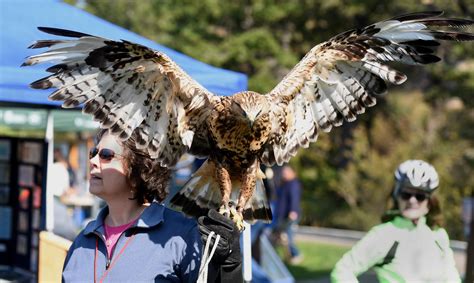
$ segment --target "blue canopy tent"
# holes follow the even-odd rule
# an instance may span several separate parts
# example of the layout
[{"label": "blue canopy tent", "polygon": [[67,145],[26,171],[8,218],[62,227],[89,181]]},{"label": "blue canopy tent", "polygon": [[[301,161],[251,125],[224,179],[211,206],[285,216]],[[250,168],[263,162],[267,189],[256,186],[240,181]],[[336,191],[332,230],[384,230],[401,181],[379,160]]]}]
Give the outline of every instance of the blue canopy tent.
[{"label": "blue canopy tent", "polygon": [[[38,31],[37,26],[43,26],[69,29],[116,40],[122,39],[137,43],[165,53],[193,78],[210,91],[218,95],[228,95],[247,89],[247,75],[214,67],[182,54],[90,14],[80,9],[57,0],[0,0],[0,107],[19,107],[48,109],[48,113],[60,107],[60,103],[48,100],[48,96],[53,90],[35,90],[28,88],[30,83],[48,75],[45,70],[49,65],[43,64],[38,66],[20,67],[26,57],[43,51],[26,49],[36,40],[43,39],[60,38]],[[48,157],[47,164],[52,164],[53,133],[52,128],[52,114],[48,114],[48,122],[46,132],[46,141],[48,145]],[[51,209],[46,210],[46,229],[51,230]],[[46,207],[52,207],[52,194],[46,193]],[[0,243],[1,247],[11,245]],[[3,226],[10,226],[10,222]],[[25,262],[30,262],[25,257]],[[18,108],[14,111],[19,112]]]},{"label": "blue canopy tent", "polygon": [[141,44],[165,53],[201,84],[213,93],[221,95],[228,95],[247,89],[247,75],[210,66],[152,41],[70,5],[54,0],[2,0],[0,6],[0,103],[26,104],[30,107],[41,105],[41,107],[57,107],[60,103],[47,100],[50,90],[41,91],[29,89],[28,84],[47,75],[44,65],[29,67],[20,67],[26,57],[37,53],[42,50],[32,50],[26,48],[38,39],[58,38],[58,37],[41,32],[35,27],[42,26],[47,26],[74,30],[115,40],[123,39]]},{"label": "blue canopy tent", "polygon": [[[218,95],[228,95],[247,89],[247,75],[210,66],[152,41],[58,0],[0,0],[0,106],[6,107],[17,106],[32,108],[54,109],[60,106],[59,102],[48,100],[48,96],[53,90],[34,90],[29,88],[29,83],[48,75],[45,70],[48,66],[44,64],[28,67],[20,67],[26,57],[43,51],[26,49],[36,40],[43,39],[60,38],[39,31],[36,27],[43,26],[68,29],[116,40],[122,39],[137,43],[165,53],[193,78],[210,91]],[[244,247],[245,261],[244,267],[246,280],[250,279],[250,226],[245,233]],[[48,135],[52,136],[52,127],[47,128],[47,140],[49,139],[49,150],[48,158],[52,159],[52,140]],[[54,115],[49,115],[48,120],[50,126]],[[277,282],[292,282],[282,280]],[[53,161],[48,159],[49,164]],[[52,213],[47,211],[46,215]],[[272,257],[278,259],[277,255]],[[47,206],[51,207],[50,202]]]},{"label": "blue canopy tent", "polygon": [[[28,67],[20,67],[26,57],[42,51],[27,49],[35,40],[59,37],[43,33],[36,28],[40,26],[44,26],[68,29],[74,30],[115,40],[123,39],[141,44],[165,53],[184,69],[188,74],[213,93],[220,95],[228,95],[247,89],[247,75],[214,67],[168,48],[70,5],[57,0],[2,0],[0,6],[0,106],[8,107],[17,106],[43,108],[50,109],[59,108],[60,102],[48,100],[48,96],[53,90],[35,90],[28,87],[30,83],[48,75],[46,71],[47,63]],[[46,139],[52,141],[47,135]]]}]

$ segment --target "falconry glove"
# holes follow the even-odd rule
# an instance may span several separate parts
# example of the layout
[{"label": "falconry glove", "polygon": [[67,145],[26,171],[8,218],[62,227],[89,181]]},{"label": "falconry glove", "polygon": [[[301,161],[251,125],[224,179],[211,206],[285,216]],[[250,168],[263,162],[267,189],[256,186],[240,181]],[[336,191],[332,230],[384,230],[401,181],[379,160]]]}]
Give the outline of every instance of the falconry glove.
[{"label": "falconry glove", "polygon": [[[209,275],[208,282],[222,282],[226,281],[231,282],[242,282],[242,257],[240,251],[240,234],[238,229],[235,225],[232,220],[222,215],[215,210],[211,209],[207,215],[198,218],[199,228],[203,242],[206,243],[210,234],[213,232],[221,236],[211,262]],[[210,246],[214,246],[215,237],[211,237],[211,241]]]}]

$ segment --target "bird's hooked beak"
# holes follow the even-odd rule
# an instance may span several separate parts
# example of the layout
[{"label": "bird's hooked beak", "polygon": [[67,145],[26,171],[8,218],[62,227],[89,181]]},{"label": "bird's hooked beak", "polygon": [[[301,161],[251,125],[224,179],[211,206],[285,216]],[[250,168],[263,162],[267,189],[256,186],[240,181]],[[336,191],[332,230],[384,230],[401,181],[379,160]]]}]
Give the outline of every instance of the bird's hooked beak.
[{"label": "bird's hooked beak", "polygon": [[250,130],[251,129],[252,129],[255,122],[257,118],[261,113],[262,112],[262,108],[257,106],[257,107],[253,106],[249,107],[246,106],[248,105],[242,105],[239,103],[235,101],[233,101],[233,106],[235,113],[243,118],[243,119],[247,124]]},{"label": "bird's hooked beak", "polygon": [[248,122],[249,128],[252,129],[255,121],[258,116],[260,115],[261,111],[261,110],[257,112],[257,111],[248,112],[244,111],[246,117]]},{"label": "bird's hooked beak", "polygon": [[249,128],[252,129],[253,128],[254,120],[252,120],[247,117],[248,118],[247,122],[248,121]]}]

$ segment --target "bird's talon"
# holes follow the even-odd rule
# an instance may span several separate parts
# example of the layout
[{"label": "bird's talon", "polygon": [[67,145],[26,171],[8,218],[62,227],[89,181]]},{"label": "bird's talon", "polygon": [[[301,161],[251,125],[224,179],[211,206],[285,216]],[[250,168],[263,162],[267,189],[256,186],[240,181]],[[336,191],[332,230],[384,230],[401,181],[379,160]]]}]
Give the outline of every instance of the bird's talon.
[{"label": "bird's talon", "polygon": [[245,228],[244,224],[243,219],[239,218],[240,219],[235,219],[234,221],[239,231],[242,232],[246,229]]},{"label": "bird's talon", "polygon": [[222,205],[219,209],[219,213],[226,217],[230,218],[232,213],[231,214],[231,210],[228,206]]},{"label": "bird's talon", "polygon": [[231,207],[230,210],[231,214],[230,218],[233,220],[237,227],[240,232],[242,232],[243,231],[245,227],[244,224],[244,220],[242,215],[235,207]]},{"label": "bird's talon", "polygon": [[232,201],[230,201],[229,200],[228,205],[230,208],[235,208],[236,207],[236,203]]}]

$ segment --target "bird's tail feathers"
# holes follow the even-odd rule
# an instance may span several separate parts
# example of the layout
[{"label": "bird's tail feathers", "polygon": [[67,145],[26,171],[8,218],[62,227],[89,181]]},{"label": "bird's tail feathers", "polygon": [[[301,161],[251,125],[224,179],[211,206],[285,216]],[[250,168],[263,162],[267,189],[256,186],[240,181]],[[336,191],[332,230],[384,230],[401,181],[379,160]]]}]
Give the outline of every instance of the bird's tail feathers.
[{"label": "bird's tail feathers", "polygon": [[[222,195],[219,188],[219,185],[215,177],[215,173],[216,169],[214,163],[206,161],[192,176],[175,195],[170,196],[169,207],[175,210],[181,211],[186,214],[191,216],[198,217],[202,215],[206,215],[209,209],[220,210]],[[259,171],[257,178],[255,190],[252,196],[246,205],[243,212],[244,219],[248,221],[260,220],[267,221],[271,221],[272,215],[269,203],[266,197],[265,190],[262,178],[263,173]],[[241,184],[240,180],[232,179],[232,190],[230,198],[236,204],[239,196]]]},{"label": "bird's tail feathers", "polygon": [[265,177],[264,173],[259,169],[257,176],[256,185],[252,196],[244,209],[243,214],[244,219],[248,221],[261,220],[265,222],[269,222],[273,219],[271,210],[269,202],[265,191],[265,187],[263,182],[263,178]]}]

